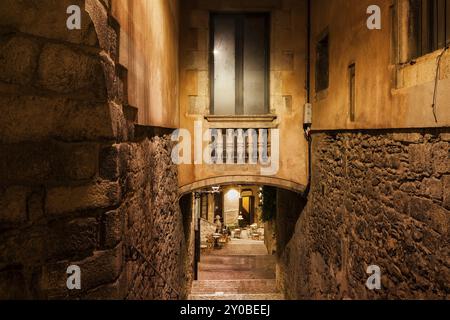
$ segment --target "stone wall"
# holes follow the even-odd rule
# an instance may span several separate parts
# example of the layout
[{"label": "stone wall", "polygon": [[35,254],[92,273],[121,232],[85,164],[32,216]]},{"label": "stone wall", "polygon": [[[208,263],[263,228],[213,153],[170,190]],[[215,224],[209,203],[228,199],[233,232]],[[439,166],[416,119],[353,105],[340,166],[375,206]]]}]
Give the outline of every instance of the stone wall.
[{"label": "stone wall", "polygon": [[207,242],[208,236],[212,235],[215,233],[217,228],[216,224],[210,222],[204,219],[200,219],[200,230],[201,234],[200,236],[200,240],[202,244],[206,244]]},{"label": "stone wall", "polygon": [[[170,146],[168,138],[156,133],[145,135],[135,133],[136,109],[128,105],[126,97],[126,71],[118,62],[119,26],[110,15],[109,1],[87,0],[48,0],[30,1],[2,0],[0,6],[0,299],[67,299],[71,298],[148,299],[181,298],[185,296],[191,270],[184,271],[186,250],[182,215],[178,206],[177,170],[170,160]],[[82,30],[68,30],[66,26],[68,5],[79,5],[82,12]],[[81,290],[68,291],[66,268],[73,264],[81,268]]]},{"label": "stone wall", "polygon": [[[314,298],[323,299],[446,298],[450,297],[449,231],[450,213],[450,135],[448,129],[394,132],[381,131],[315,134],[313,140],[313,167],[312,184],[307,205],[297,222],[294,236],[285,249],[279,264],[281,285],[289,298],[295,299]],[[382,290],[370,291],[364,286],[369,275],[365,272],[370,265],[379,265],[382,273]]]},{"label": "stone wall", "polygon": [[120,160],[127,164],[121,179],[121,184],[127,193],[122,208],[126,226],[126,245],[129,249],[127,257],[128,299],[185,299],[191,279],[191,273],[185,270],[188,257],[183,220],[178,200],[177,167],[171,163],[171,146],[170,137],[161,138],[157,137],[151,141],[147,140],[140,144],[125,144],[118,147]]}]

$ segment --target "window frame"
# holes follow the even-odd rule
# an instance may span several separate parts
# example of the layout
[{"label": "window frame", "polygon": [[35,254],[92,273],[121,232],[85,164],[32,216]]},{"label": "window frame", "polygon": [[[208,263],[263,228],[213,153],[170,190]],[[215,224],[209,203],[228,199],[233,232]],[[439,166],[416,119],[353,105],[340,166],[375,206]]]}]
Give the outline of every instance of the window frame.
[{"label": "window frame", "polygon": [[351,122],[355,122],[356,120],[356,62],[353,62],[349,64],[348,69],[348,74],[349,94],[349,117]]},{"label": "window frame", "polygon": [[[210,12],[209,27],[210,27],[209,38],[209,84],[210,107],[209,109],[210,115],[215,115],[214,77],[215,73],[215,58],[214,54],[215,32],[215,16],[230,16],[235,18],[237,28],[235,36],[236,46],[235,52],[236,70],[235,93],[236,97],[235,110],[234,114],[228,116],[257,116],[270,114],[270,84],[271,36],[271,12],[260,11],[262,12]],[[262,114],[245,114],[244,109],[244,40],[244,22],[246,16],[262,16],[265,20],[265,52],[264,91],[264,105]]]},{"label": "window frame", "polygon": [[[315,48],[315,89],[316,94],[325,91],[329,89],[330,81],[330,34],[328,26],[327,28],[318,35]],[[320,86],[319,88],[319,61],[320,63],[319,56],[319,47],[321,44],[326,38],[327,40],[327,64],[326,68],[327,72],[326,79],[326,86]]]},{"label": "window frame", "polygon": [[[407,46],[407,60],[412,61],[444,48],[450,44],[450,14],[450,0],[408,0],[408,8],[409,12],[405,18],[407,19],[408,31],[407,39],[409,39]],[[424,7],[424,1],[427,1],[426,5]]]}]

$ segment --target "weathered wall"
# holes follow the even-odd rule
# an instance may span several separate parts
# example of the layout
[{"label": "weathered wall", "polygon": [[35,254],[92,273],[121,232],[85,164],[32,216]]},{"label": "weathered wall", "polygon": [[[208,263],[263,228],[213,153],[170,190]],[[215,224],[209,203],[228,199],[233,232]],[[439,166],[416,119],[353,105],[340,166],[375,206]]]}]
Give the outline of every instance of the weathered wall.
[{"label": "weathered wall", "polygon": [[[448,255],[449,250],[450,200],[450,156],[449,152],[450,133],[448,129],[403,132],[381,131],[318,134],[313,137],[313,167],[312,186],[307,206],[298,220],[294,236],[286,248],[279,264],[280,281],[288,297],[295,299],[312,298],[326,299],[419,298],[449,298],[450,274]],[[365,269],[370,265],[378,265],[382,272],[382,291],[370,291],[364,286],[368,276]]]},{"label": "weathered wall", "polygon": [[128,97],[130,105],[138,108],[138,124],[175,128],[179,126],[178,91],[178,48],[179,0],[114,0],[112,4],[112,12],[121,26],[120,43],[120,63],[128,69]]},{"label": "weathered wall", "polygon": [[172,145],[169,137],[160,138],[156,137],[151,141],[147,140],[139,144],[124,144],[117,147],[120,162],[126,164],[122,170],[121,184],[126,192],[121,209],[123,213],[126,227],[125,232],[127,252],[126,267],[128,286],[126,298],[143,300],[152,299],[182,299],[186,297],[191,279],[190,269],[186,272],[186,263],[188,256],[183,219],[178,201],[177,168],[171,162],[170,156]]},{"label": "weathered wall", "polygon": [[[234,0],[214,1],[197,1],[187,0],[181,2],[180,49],[180,127],[189,130],[194,138],[194,121],[202,121],[204,130],[217,127],[240,128],[247,125],[246,129],[257,124],[259,128],[280,128],[280,169],[276,174],[269,177],[278,179],[264,181],[260,184],[293,185],[293,189],[303,189],[307,181],[307,159],[306,154],[307,144],[303,134],[302,126],[305,97],[306,28],[306,1],[272,0],[256,0],[238,1]],[[209,73],[210,45],[210,12],[269,12],[270,19],[270,114],[277,116],[275,121],[239,123],[232,116],[230,120],[220,123],[206,120],[205,116],[210,114],[210,77]],[[257,180],[261,175],[261,166],[247,165],[180,165],[180,186],[189,186],[193,183],[207,179],[221,178],[235,176],[228,183],[240,181],[257,184],[261,182]]]},{"label": "weathered wall", "polygon": [[208,237],[216,232],[217,227],[215,224],[208,221],[204,219],[201,219],[200,222],[200,231],[201,233],[200,238],[201,244],[206,244],[207,242]]},{"label": "weathered wall", "polygon": [[[0,181],[0,298],[50,299],[73,298],[97,298],[120,299],[124,298],[167,299],[176,297],[136,252],[135,247],[157,268],[183,298],[191,270],[184,271],[182,262],[187,251],[182,215],[177,204],[177,169],[169,160],[170,146],[167,138],[156,137],[135,139],[135,111],[128,106],[123,86],[125,72],[119,72],[117,42],[119,29],[110,17],[108,1],[24,1],[7,0],[0,2]],[[82,30],[69,31],[66,27],[66,8],[74,3],[82,8]],[[73,264],[81,267],[81,291],[68,291],[66,268]]]},{"label": "weathered wall", "polygon": [[[437,92],[437,122],[435,122],[432,109],[434,87],[437,67],[437,56],[442,50],[422,57],[411,63],[399,59],[399,52],[405,45],[401,40],[408,37],[407,33],[410,28],[404,26],[408,18],[407,11],[402,11],[402,7],[407,0],[381,0],[374,3],[370,0],[313,0],[312,5],[311,81],[313,110],[313,129],[322,130],[345,129],[406,128],[438,127],[450,126],[450,111],[448,107],[450,99],[450,51],[443,56],[439,76],[439,88]],[[320,92],[315,92],[316,45],[320,36],[328,28],[330,37],[329,56],[329,88]],[[354,122],[350,121],[349,75],[348,68],[351,63],[356,63],[356,117]],[[369,16],[366,12],[368,7],[375,4],[381,8],[381,30],[369,30],[366,23]],[[397,4],[401,4],[396,19],[390,18]],[[397,42],[394,36],[398,36]]]}]

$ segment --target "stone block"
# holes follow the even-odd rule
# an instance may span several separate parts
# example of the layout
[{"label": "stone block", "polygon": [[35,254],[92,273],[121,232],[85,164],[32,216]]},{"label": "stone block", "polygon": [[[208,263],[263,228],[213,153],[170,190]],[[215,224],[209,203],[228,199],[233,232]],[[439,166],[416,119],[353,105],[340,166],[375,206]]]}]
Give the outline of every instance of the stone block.
[{"label": "stone block", "polygon": [[198,43],[199,37],[199,33],[197,28],[189,28],[189,30],[185,36],[184,38],[185,44],[185,48],[188,50],[192,50],[194,51],[199,50]]},{"label": "stone block", "polygon": [[[62,0],[58,1],[50,0],[32,0],[28,1],[6,0],[1,0],[0,5],[1,24],[14,30],[33,35],[51,39],[65,41],[77,44],[83,44],[92,46],[97,45],[98,41],[89,14],[85,11],[84,0]],[[82,30],[67,30],[66,21],[69,16],[65,13],[69,5],[78,5],[81,10]]]},{"label": "stone block", "polygon": [[425,196],[436,199],[441,200],[442,198],[442,183],[440,180],[433,178],[429,179],[425,178],[422,183],[420,191],[423,196]]},{"label": "stone block", "polygon": [[293,32],[291,28],[283,28],[277,30],[277,35],[278,36],[273,39],[273,46],[284,51],[293,51],[294,49],[294,37]]},{"label": "stone block", "polygon": [[192,10],[189,14],[189,26],[192,28],[201,28],[208,29],[209,27],[209,12],[206,10]]},{"label": "stone block", "polygon": [[67,144],[61,143],[47,142],[45,143],[26,143],[6,145],[0,145],[0,178],[5,183],[23,183],[27,184],[32,183],[36,185],[53,181],[80,180],[90,179],[96,174],[98,152],[95,144],[84,143]]},{"label": "stone block", "polygon": [[38,184],[43,182],[49,180],[52,174],[52,168],[50,156],[51,148],[48,144],[42,144],[22,143],[24,144],[0,145],[0,180],[6,184],[23,184],[30,183]]},{"label": "stone block", "polygon": [[98,40],[99,46],[109,54],[114,61],[116,61],[118,57],[118,36],[115,30],[111,26],[108,19],[108,14],[107,9],[102,3],[97,0],[85,0],[85,8],[89,15],[93,23]]},{"label": "stone block", "polygon": [[186,51],[184,56],[183,63],[184,68],[194,70],[202,70],[207,71],[208,69],[208,52],[206,51]]},{"label": "stone block", "polygon": [[51,156],[55,158],[54,162],[59,162],[57,165],[62,167],[63,175],[62,179],[79,180],[88,180],[95,176],[97,170],[98,148],[97,144],[89,143],[75,143],[73,144],[59,144],[56,148],[56,154]]},{"label": "stone block", "polygon": [[433,164],[433,171],[437,174],[441,174],[450,173],[450,144],[446,142],[439,142],[441,143],[434,144],[432,148],[433,160],[432,158]]},{"label": "stone block", "polygon": [[423,138],[422,134],[418,133],[394,133],[393,136],[393,140],[398,142],[411,143],[420,143],[423,139]]},{"label": "stone block", "polygon": [[92,184],[74,187],[57,187],[48,190],[46,200],[46,209],[48,213],[54,215],[82,210],[101,208],[105,208],[117,205],[119,203],[121,196],[120,187],[118,183],[114,182],[99,182]]},{"label": "stone block", "polygon": [[57,260],[70,259],[74,257],[85,257],[91,254],[91,252],[97,247],[97,240],[98,224],[96,218],[81,218],[75,220],[62,222],[58,221],[54,222],[49,225],[48,244],[48,258]]},{"label": "stone block", "polygon": [[185,83],[185,87],[184,89],[186,94],[190,96],[194,96],[198,95],[198,71],[196,70],[186,70],[186,78],[184,82]]},{"label": "stone block", "polygon": [[409,208],[409,212],[411,216],[415,219],[424,223],[427,223],[429,220],[429,216],[428,212],[432,209],[433,205],[433,201],[426,199],[415,197],[411,197],[410,199]]},{"label": "stone block", "polygon": [[44,226],[38,226],[27,227],[26,232],[23,232],[19,229],[6,233],[2,233],[2,241],[0,241],[0,270],[7,268],[10,264],[19,265],[37,265],[42,262],[42,258],[46,253],[46,237],[48,233],[48,229]]},{"label": "stone block", "polygon": [[450,210],[450,176],[445,176],[442,178],[443,190],[443,205],[446,209]]},{"label": "stone block", "polygon": [[[115,283],[120,274],[122,262],[122,246],[120,245],[113,250],[101,251],[96,251],[88,257],[80,261],[69,259],[59,262],[47,265],[45,269],[45,276],[47,280],[47,294],[50,299],[57,299],[78,298],[87,294],[91,290],[101,286]],[[71,265],[76,265],[80,267],[81,273],[81,290],[68,290],[66,285],[67,277],[67,268]]]},{"label": "stone block", "polygon": [[270,83],[271,91],[270,91],[272,95],[282,95],[283,83],[283,72],[279,71],[272,71],[270,75]]},{"label": "stone block", "polygon": [[126,273],[122,271],[122,273],[118,280],[111,284],[103,285],[90,291],[84,295],[82,299],[91,300],[123,300],[125,295],[127,292],[127,280]]},{"label": "stone block", "polygon": [[417,173],[432,173],[432,156],[431,145],[420,144],[418,145],[410,145],[408,148],[409,159],[410,171]]},{"label": "stone block", "polygon": [[98,287],[104,285],[115,283],[119,277],[122,270],[123,257],[122,244],[113,249],[105,251],[97,251],[91,256],[79,262],[73,262],[73,264],[78,265],[81,270],[82,283],[81,284],[83,291],[87,291]]},{"label": "stone block", "polygon": [[431,227],[445,237],[448,237],[449,233],[450,221],[450,212],[442,207],[435,204],[431,209],[429,213],[431,222]]},{"label": "stone block", "polygon": [[207,98],[203,96],[189,96],[189,114],[194,115],[200,114],[200,115],[205,113],[206,110],[207,112]]},{"label": "stone block", "polygon": [[37,67],[37,62],[39,54],[39,45],[35,42],[27,38],[17,37],[13,37],[5,41],[0,41],[0,80],[9,83],[23,85],[29,84],[32,81],[34,73]]},{"label": "stone block", "polygon": [[119,128],[113,124],[112,106],[108,104],[70,101],[66,101],[64,105],[64,112],[58,115],[51,132],[52,136],[61,138],[65,141],[75,141],[86,140],[90,141],[95,140],[115,140],[119,133]]},{"label": "stone block", "polygon": [[42,88],[59,93],[79,93],[83,95],[89,94],[97,99],[106,99],[106,91],[102,65],[99,58],[90,56],[73,50],[65,45],[55,44],[48,44],[42,50],[39,61],[38,76],[38,83]]},{"label": "stone block", "polygon": [[276,29],[288,29],[292,27],[292,14],[291,10],[275,10],[273,14],[272,20],[273,24]]},{"label": "stone block", "polygon": [[203,96],[208,97],[209,95],[210,86],[209,85],[209,73],[206,71],[199,71],[198,73],[197,71],[197,76],[198,86],[197,91],[199,96]]},{"label": "stone block", "polygon": [[45,194],[45,193],[43,188],[38,190],[33,190],[32,194],[29,196],[27,202],[28,218],[31,223],[34,223],[38,221],[44,217]]},{"label": "stone block", "polygon": [[197,29],[196,28],[198,37],[197,46],[196,50],[201,51],[207,51],[209,50],[209,46],[210,36],[209,29]]},{"label": "stone block", "polygon": [[40,141],[52,138],[57,138],[64,141],[98,140],[102,139],[115,140],[118,131],[113,129],[110,106],[106,104],[71,100],[62,98],[29,96],[0,96],[0,104],[2,107],[4,116],[0,117],[0,141],[4,143],[13,143],[27,141]]},{"label": "stone block", "polygon": [[100,151],[99,164],[99,174],[102,179],[113,181],[117,180],[119,176],[119,145],[109,146],[104,148]]},{"label": "stone block", "polygon": [[444,133],[440,134],[440,139],[445,142],[450,142],[450,133]]},{"label": "stone block", "polygon": [[25,276],[22,270],[16,268],[14,269],[8,269],[0,272],[0,300],[18,300],[27,299],[27,288]]},{"label": "stone block", "polygon": [[123,234],[124,230],[124,220],[125,216],[121,210],[110,211],[103,214],[101,221],[101,230],[102,246],[105,248],[114,248],[122,239]]},{"label": "stone block", "polygon": [[0,228],[5,226],[12,225],[20,224],[26,221],[27,215],[27,197],[29,193],[29,189],[22,187],[8,187],[0,191]]}]

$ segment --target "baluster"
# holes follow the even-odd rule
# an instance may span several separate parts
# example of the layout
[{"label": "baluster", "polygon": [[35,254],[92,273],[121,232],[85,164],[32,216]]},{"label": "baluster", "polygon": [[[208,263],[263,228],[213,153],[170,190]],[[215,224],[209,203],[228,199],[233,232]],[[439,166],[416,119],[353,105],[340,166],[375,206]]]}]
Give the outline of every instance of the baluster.
[{"label": "baluster", "polygon": [[258,164],[257,163],[258,157],[258,137],[257,133],[255,129],[249,129],[247,132],[248,140],[248,144],[247,148],[248,152],[248,163],[254,165]]},{"label": "baluster", "polygon": [[242,129],[238,129],[237,132],[237,164],[241,164],[239,165],[245,164],[245,141],[244,130]]},{"label": "baluster", "polygon": [[224,162],[224,149],[223,130],[221,129],[217,129],[217,133],[216,140],[217,143],[216,148],[216,164],[223,164]]},{"label": "baluster", "polygon": [[226,153],[227,157],[226,162],[228,164],[233,164],[235,163],[234,158],[234,129],[227,129],[226,134]]},{"label": "baluster", "polygon": [[259,129],[258,146],[259,159],[260,165],[267,165],[268,163],[268,138],[267,129]]}]

